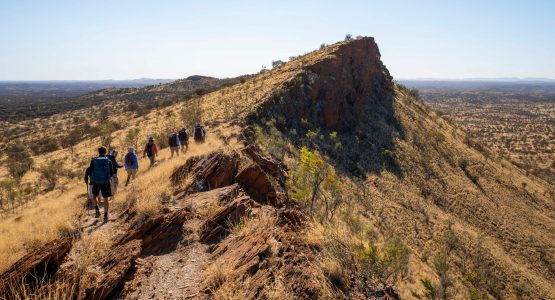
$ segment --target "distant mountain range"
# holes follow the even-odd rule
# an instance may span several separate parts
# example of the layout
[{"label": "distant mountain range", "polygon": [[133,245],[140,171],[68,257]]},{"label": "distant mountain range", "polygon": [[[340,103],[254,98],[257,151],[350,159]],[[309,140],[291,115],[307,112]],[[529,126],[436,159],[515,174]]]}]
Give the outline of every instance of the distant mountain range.
[{"label": "distant mountain range", "polygon": [[476,78],[402,78],[397,80],[401,82],[403,81],[418,82],[523,82],[521,83],[527,82],[531,82],[535,83],[540,82],[554,82],[555,84],[555,79],[551,78],[533,77],[523,77],[525,78],[517,77],[507,77],[485,78],[481,78]]}]

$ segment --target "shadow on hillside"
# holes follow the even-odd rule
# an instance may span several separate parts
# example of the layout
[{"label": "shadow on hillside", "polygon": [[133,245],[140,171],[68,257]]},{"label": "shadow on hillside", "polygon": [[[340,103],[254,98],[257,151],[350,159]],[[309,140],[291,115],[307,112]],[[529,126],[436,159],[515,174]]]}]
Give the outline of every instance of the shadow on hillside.
[{"label": "shadow on hillside", "polygon": [[[339,174],[351,177],[363,178],[370,174],[379,174],[386,170],[399,177],[403,177],[402,171],[398,163],[398,153],[395,146],[395,138],[404,139],[405,135],[400,121],[397,117],[394,106],[395,96],[393,89],[379,85],[374,88],[372,95],[362,100],[364,105],[359,105],[356,118],[352,122],[334,129],[327,128],[318,112],[311,111],[309,118],[296,118],[291,112],[291,108],[272,107],[272,109],[255,115],[249,120],[251,124],[260,126],[271,143],[281,138],[290,141],[298,148],[305,146],[312,150],[317,150],[329,157],[329,161]],[[313,104],[317,109],[321,109],[322,104]],[[276,128],[281,136],[276,136]]]}]

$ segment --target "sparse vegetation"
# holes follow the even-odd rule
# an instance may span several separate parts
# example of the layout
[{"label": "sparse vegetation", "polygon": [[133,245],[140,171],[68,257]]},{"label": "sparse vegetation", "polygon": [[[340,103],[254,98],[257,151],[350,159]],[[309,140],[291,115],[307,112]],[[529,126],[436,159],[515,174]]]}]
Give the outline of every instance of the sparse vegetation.
[{"label": "sparse vegetation", "polygon": [[19,182],[24,175],[30,170],[33,164],[33,160],[31,156],[26,147],[22,144],[12,144],[7,147],[6,151],[7,155],[7,161],[6,165],[11,176],[18,182]]},{"label": "sparse vegetation", "polygon": [[357,252],[357,258],[360,265],[364,283],[369,295],[378,288],[386,288],[391,286],[406,274],[409,255],[408,249],[398,237],[389,237],[381,247],[376,246],[370,242],[365,248]]},{"label": "sparse vegetation", "polygon": [[311,151],[304,147],[300,149],[300,161],[295,171],[291,173],[291,178],[288,185],[291,191],[290,196],[301,203],[308,211],[311,216],[315,216],[322,220],[329,220],[333,218],[339,206],[343,204],[344,198],[340,180],[339,178],[325,161],[321,154],[317,151]]}]

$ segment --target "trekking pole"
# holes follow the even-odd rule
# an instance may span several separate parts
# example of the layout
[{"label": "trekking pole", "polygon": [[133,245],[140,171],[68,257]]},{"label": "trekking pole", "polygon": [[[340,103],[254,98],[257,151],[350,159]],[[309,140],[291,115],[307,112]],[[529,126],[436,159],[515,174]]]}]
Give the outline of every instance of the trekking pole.
[{"label": "trekking pole", "polygon": [[89,217],[90,213],[90,202],[91,200],[89,194],[89,184],[90,183],[86,182],[86,199],[87,197],[86,206],[87,214]]}]

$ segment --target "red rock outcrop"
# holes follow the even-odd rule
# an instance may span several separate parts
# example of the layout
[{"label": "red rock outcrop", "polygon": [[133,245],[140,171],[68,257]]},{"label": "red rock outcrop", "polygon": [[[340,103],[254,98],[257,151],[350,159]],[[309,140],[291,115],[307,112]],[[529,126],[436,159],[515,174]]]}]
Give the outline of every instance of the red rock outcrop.
[{"label": "red rock outcrop", "polygon": [[[243,152],[247,153],[253,160],[246,159],[236,152],[225,153],[221,151],[215,152],[203,157],[195,157],[190,159],[173,173],[171,178],[174,185],[179,185],[184,180],[189,177],[193,178],[192,182],[182,191],[177,193],[175,197],[181,197],[193,193],[210,190],[232,185],[236,183],[253,199],[261,203],[266,203],[278,206],[280,202],[276,186],[272,182],[272,177],[279,181],[279,179],[284,180],[285,174],[280,165],[272,159],[263,157],[251,147],[246,147]],[[261,166],[257,161],[262,162]]]},{"label": "red rock outcrop", "polygon": [[249,197],[244,195],[241,195],[218,211],[214,215],[204,222],[200,236],[201,241],[211,244],[217,242],[221,239],[226,236],[231,227],[239,223],[241,218],[249,216],[251,209],[260,206]]},{"label": "red rock outcrop", "polygon": [[105,299],[116,287],[123,279],[126,274],[140,254],[142,249],[140,240],[132,240],[132,241],[116,247],[110,251],[98,262],[91,267],[96,270],[95,274],[99,274],[99,276],[83,287],[84,293],[84,299],[91,300],[96,300]]},{"label": "red rock outcrop", "polygon": [[234,183],[234,178],[239,166],[239,155],[235,152],[226,153],[222,151],[218,151],[212,153],[207,156],[199,157],[195,157],[188,159],[186,163],[175,171],[171,178],[172,184],[178,184],[183,180],[189,176],[193,179],[191,184],[187,186],[186,190],[191,193],[210,190],[230,185]]},{"label": "red rock outcrop", "polygon": [[[24,256],[11,266],[10,268],[0,275],[0,291],[5,292],[9,292],[8,287],[14,280],[19,283],[34,284],[37,278],[43,278],[53,275],[56,271],[62,260],[71,249],[72,243],[71,239],[68,238],[64,239],[58,239],[50,242]],[[5,295],[9,298],[9,295]]]},{"label": "red rock outcrop", "polygon": [[163,251],[170,251],[175,248],[176,244],[184,239],[183,224],[194,215],[187,209],[183,208],[143,219],[139,217],[130,227],[127,232],[122,233],[120,237],[115,240],[120,244],[123,244],[133,240],[140,240],[142,244],[142,254],[154,254]]},{"label": "red rock outcrop", "polygon": [[331,47],[332,51],[324,58],[312,64],[305,66],[303,74],[288,83],[265,102],[261,108],[250,116],[249,120],[255,123],[265,119],[271,119],[277,116],[284,117],[288,127],[296,127],[301,120],[335,131],[345,131],[357,124],[359,120],[365,116],[365,108],[374,106],[381,102],[390,103],[393,96],[393,81],[387,69],[381,61],[379,49],[373,38],[365,37]]},{"label": "red rock outcrop", "polygon": [[269,177],[257,163],[249,163],[241,168],[234,180],[239,183],[244,190],[252,197],[261,203],[265,203],[277,206],[279,205],[276,190]]}]

